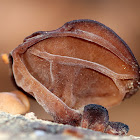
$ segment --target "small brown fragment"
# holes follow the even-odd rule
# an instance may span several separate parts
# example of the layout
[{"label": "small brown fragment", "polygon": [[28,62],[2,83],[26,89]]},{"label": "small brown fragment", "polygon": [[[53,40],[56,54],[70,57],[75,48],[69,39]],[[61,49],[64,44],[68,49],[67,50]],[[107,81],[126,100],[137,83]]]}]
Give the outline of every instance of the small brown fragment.
[{"label": "small brown fragment", "polygon": [[70,128],[66,128],[68,129],[64,129],[63,134],[65,135],[69,135],[79,138],[83,138],[85,136],[81,133],[83,132],[80,132],[77,130],[73,128],[74,129]]},{"label": "small brown fragment", "polygon": [[82,118],[81,125],[84,129],[85,128],[91,129],[95,131],[99,131],[104,132],[109,121],[108,111],[103,106],[94,104],[90,104],[86,106],[85,105]]},{"label": "small brown fragment", "polygon": [[24,114],[28,112],[30,107],[29,101],[26,95],[19,91],[13,91],[11,92],[1,92],[0,95],[0,111],[9,112],[7,113],[14,114]]},{"label": "small brown fragment", "polygon": [[108,126],[106,128],[105,133],[116,135],[121,135],[119,136],[123,135],[127,135],[128,131],[129,131],[129,127],[127,125],[120,122],[109,122]]}]

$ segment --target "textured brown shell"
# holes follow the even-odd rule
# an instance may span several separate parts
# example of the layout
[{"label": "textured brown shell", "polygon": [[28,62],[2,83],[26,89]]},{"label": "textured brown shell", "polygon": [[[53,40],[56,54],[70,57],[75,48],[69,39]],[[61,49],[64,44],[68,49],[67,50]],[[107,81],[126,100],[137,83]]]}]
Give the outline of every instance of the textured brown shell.
[{"label": "textured brown shell", "polygon": [[43,31],[37,32],[25,38],[24,43],[20,45],[11,52],[11,55],[13,59],[12,69],[17,85],[27,92],[34,96],[39,103],[43,106],[46,111],[50,113],[55,116],[60,108],[61,113],[65,112],[66,108],[70,108],[78,110],[82,109],[85,105],[94,103],[95,104],[99,104],[108,107],[118,104],[127,96],[134,94],[137,90],[139,85],[139,67],[137,62],[131,51],[125,42],[115,33],[110,29],[104,25],[96,21],[90,20],[77,20],[66,23],[62,27],[52,31],[47,32]]}]

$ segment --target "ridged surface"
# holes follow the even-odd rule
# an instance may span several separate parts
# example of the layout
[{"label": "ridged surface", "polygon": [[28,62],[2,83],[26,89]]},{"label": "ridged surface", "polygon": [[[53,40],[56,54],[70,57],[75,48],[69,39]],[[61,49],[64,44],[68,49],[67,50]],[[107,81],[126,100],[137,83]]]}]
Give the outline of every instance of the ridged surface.
[{"label": "ridged surface", "polygon": [[[13,71],[17,85],[23,88],[27,92],[34,96],[37,100],[44,108],[48,112],[55,116],[61,112],[63,110],[67,117],[67,112],[65,112],[67,106],[71,108],[81,110],[85,105],[93,103],[102,105],[106,107],[110,107],[120,103],[124,98],[133,94],[137,91],[139,84],[139,67],[137,62],[130,49],[123,40],[110,29],[104,25],[96,21],[88,20],[75,20],[77,21],[72,21],[65,24],[60,28],[56,30],[48,32],[37,32],[26,38],[25,37],[24,43],[20,45],[15,49],[13,50],[11,54],[13,58]],[[57,110],[56,112],[56,107],[60,107],[60,112]]]}]

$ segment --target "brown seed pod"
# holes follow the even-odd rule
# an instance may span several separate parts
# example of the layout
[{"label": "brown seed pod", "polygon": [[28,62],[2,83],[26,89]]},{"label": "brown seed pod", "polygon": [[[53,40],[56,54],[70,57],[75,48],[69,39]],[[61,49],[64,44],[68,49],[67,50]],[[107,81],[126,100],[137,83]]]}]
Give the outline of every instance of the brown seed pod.
[{"label": "brown seed pod", "polygon": [[43,31],[34,33],[26,38],[23,43],[16,48],[11,52],[12,60],[13,58],[12,68],[15,80],[18,86],[35,97],[39,104],[41,104],[45,110],[53,116],[55,121],[75,125],[79,125],[81,121],[81,113],[76,110],[82,111],[85,105],[92,104],[98,104],[108,108],[118,104],[125,98],[135,93],[138,89],[140,76],[139,75],[139,67],[137,62],[129,47],[127,45],[118,35],[109,28],[99,22],[91,20],[74,20],[65,24],[59,29],[47,32]]},{"label": "brown seed pod", "polygon": [[26,95],[19,91],[13,91],[11,92],[1,92],[0,95],[0,111],[9,112],[7,113],[16,114],[24,114],[28,112],[30,107],[29,101]]}]

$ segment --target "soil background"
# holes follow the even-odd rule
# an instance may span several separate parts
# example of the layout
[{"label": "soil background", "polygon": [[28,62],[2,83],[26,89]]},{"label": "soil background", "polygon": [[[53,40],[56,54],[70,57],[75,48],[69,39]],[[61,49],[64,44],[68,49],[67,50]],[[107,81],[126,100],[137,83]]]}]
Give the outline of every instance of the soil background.
[{"label": "soil background", "polygon": [[[24,38],[34,32],[39,31],[47,31],[56,29],[62,26],[65,22],[70,21],[76,19],[89,19],[96,20],[104,24],[114,30],[129,46],[140,64],[140,11],[140,1],[138,0],[91,0],[39,0],[41,1],[33,0],[0,0],[0,54],[4,53],[8,53],[20,44],[21,44]],[[117,106],[109,110],[110,116],[110,120],[115,121],[120,121],[125,123],[129,125],[130,129],[129,135],[140,136],[140,90],[136,95],[126,100],[119,106]],[[9,66],[3,63],[0,58],[0,92],[16,90],[10,78],[10,73]],[[30,99],[31,103],[31,111],[35,112],[38,117],[45,119],[47,115],[41,107],[32,99]]]}]

